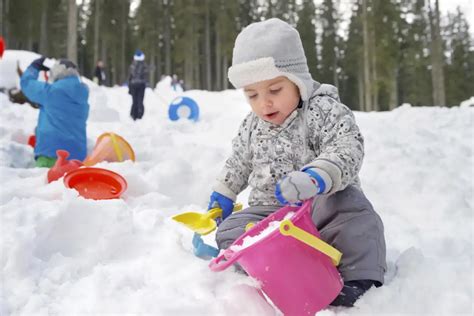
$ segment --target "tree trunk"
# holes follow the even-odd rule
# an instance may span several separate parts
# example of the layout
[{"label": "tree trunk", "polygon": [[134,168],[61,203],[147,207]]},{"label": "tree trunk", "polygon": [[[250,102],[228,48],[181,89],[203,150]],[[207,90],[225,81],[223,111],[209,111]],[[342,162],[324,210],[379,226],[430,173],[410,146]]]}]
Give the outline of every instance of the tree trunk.
[{"label": "tree trunk", "polygon": [[[371,58],[371,75],[372,73],[371,80],[372,102],[372,110],[375,111],[379,111],[378,98],[378,86],[377,79],[378,81],[377,71],[376,60],[377,62],[376,40],[374,27],[371,28],[370,44]],[[374,25],[373,20],[373,18],[369,20],[373,23],[371,23],[372,26]],[[372,11],[372,18],[373,16],[373,9]]]},{"label": "tree trunk", "polygon": [[48,24],[48,9],[49,11],[48,5],[49,1],[43,1],[43,4],[41,13],[40,32],[39,53],[45,56],[48,56],[48,32],[47,28]]},{"label": "tree trunk", "polygon": [[363,37],[363,60],[364,94],[364,102],[363,107],[365,111],[372,111],[372,98],[370,76],[370,64],[369,55],[370,45],[368,27],[367,2],[367,0],[362,0],[362,5],[363,9],[362,15]]},{"label": "tree trunk", "polygon": [[111,76],[111,70],[110,68],[111,64],[108,64],[107,57],[107,45],[100,45],[100,52],[101,60],[104,62],[106,74],[106,85],[112,85]]},{"label": "tree trunk", "polygon": [[155,45],[152,45],[151,51],[150,54],[150,59],[149,57],[150,63],[149,78],[150,86],[153,88],[155,84],[155,74],[156,70],[155,57]]},{"label": "tree trunk", "polygon": [[3,34],[5,42],[5,49],[9,48],[8,47],[7,45],[11,45],[11,38],[9,33],[10,29],[8,20],[7,18],[9,14],[10,0],[4,0],[6,1],[1,1],[2,3],[2,21],[0,22],[2,26],[1,30],[1,34]]},{"label": "tree trunk", "polygon": [[[338,72],[337,74],[338,66],[338,61],[339,57],[338,56],[337,44],[336,42],[334,54],[335,56],[335,58],[333,60],[333,81],[335,86],[339,89]],[[334,34],[335,37],[338,35]]]},{"label": "tree trunk", "polygon": [[93,53],[93,61],[94,65],[99,59],[99,41],[100,21],[100,1],[102,0],[95,0],[95,4],[94,25],[94,32]]},{"label": "tree trunk", "polygon": [[430,26],[431,34],[431,44],[432,50],[431,55],[432,69],[431,74],[432,78],[433,98],[433,106],[446,106],[445,88],[444,77],[443,64],[444,66],[443,54],[442,41],[440,31],[439,0],[435,0],[435,11],[433,14],[430,1],[428,1],[429,13]]},{"label": "tree trunk", "polygon": [[[186,57],[184,61],[184,82],[187,89],[193,89],[197,88],[195,78],[195,66],[198,62],[198,59],[195,59],[196,55],[195,51],[195,47],[196,39],[197,35],[195,31],[195,27],[196,19],[195,14],[192,14],[190,18],[189,25],[186,26],[186,35],[190,40],[189,50],[186,53]],[[192,1],[191,5],[195,5],[194,1]]]},{"label": "tree trunk", "polygon": [[214,85],[214,90],[218,91],[223,89],[222,88],[222,82],[221,75],[222,77],[221,66],[222,60],[220,32],[219,27],[216,27],[215,30],[215,73],[216,75]]},{"label": "tree trunk", "polygon": [[67,58],[71,61],[77,64],[77,6],[75,0],[68,0],[68,24],[67,28],[68,32],[67,39]]},{"label": "tree trunk", "polygon": [[120,52],[121,50],[120,59],[120,72],[119,77],[120,83],[122,83],[126,81],[127,74],[126,73],[127,64],[126,63],[126,40],[127,36],[128,14],[128,8],[129,2],[127,1],[129,0],[125,1],[122,0],[122,16],[121,43]]},{"label": "tree trunk", "polygon": [[389,110],[391,110],[395,109],[398,105],[399,101],[398,100],[398,68],[394,66],[390,89],[389,106]]},{"label": "tree trunk", "polygon": [[34,40],[33,36],[35,26],[33,21],[34,17],[34,13],[30,10],[28,13],[28,31],[27,40],[25,49],[30,51],[34,51],[33,46]]},{"label": "tree trunk", "polygon": [[222,75],[223,73],[222,82],[222,86],[223,90],[229,89],[228,88],[227,70],[228,68],[228,59],[227,54],[224,54],[224,55],[222,59]]},{"label": "tree trunk", "polygon": [[5,28],[6,20],[7,14],[6,16],[6,11],[4,11],[4,0],[0,0],[0,35],[1,33],[4,37],[6,35]]},{"label": "tree trunk", "polygon": [[[197,89],[201,89],[202,88],[201,84],[200,59],[200,49],[199,45],[201,38],[200,40],[199,32],[195,31],[194,34],[192,41],[193,58],[191,59],[195,62],[193,62],[193,87]],[[195,15],[193,18],[193,30],[195,30],[197,30],[198,24],[197,18]]]},{"label": "tree trunk", "polygon": [[[364,111],[365,109],[365,105],[364,82],[364,73],[359,67],[359,70],[357,74],[358,78],[357,82],[358,90],[358,102],[359,102],[358,106],[358,110],[360,111]],[[363,63],[364,62],[360,63],[363,64]]]},{"label": "tree trunk", "polygon": [[[157,18],[154,26],[155,28],[155,33],[156,37],[155,42],[155,46],[154,44],[156,55],[156,70],[157,82],[161,80],[162,70],[162,66],[161,58],[162,60],[161,48],[160,43],[161,45],[161,40],[159,34],[161,34],[161,30],[159,18],[158,20]],[[160,14],[162,10],[162,3],[161,1],[157,1],[156,10],[156,16],[160,16]]]},{"label": "tree trunk", "polygon": [[171,22],[170,15],[171,14],[170,9],[170,3],[168,0],[164,6],[164,11],[165,9],[164,16],[165,16],[164,23],[164,41],[165,53],[164,51],[165,57],[165,73],[168,75],[172,75],[171,54],[171,31],[170,26]]},{"label": "tree trunk", "polygon": [[211,46],[210,23],[209,0],[206,0],[205,17],[205,46],[204,50],[206,58],[205,61],[205,75],[206,85],[205,89],[208,90],[212,90],[211,56]]}]

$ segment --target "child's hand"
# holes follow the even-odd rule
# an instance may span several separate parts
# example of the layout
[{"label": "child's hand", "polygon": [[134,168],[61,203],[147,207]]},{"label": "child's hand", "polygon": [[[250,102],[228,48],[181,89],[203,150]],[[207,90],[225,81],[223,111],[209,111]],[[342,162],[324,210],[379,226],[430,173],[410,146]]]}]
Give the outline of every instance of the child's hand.
[{"label": "child's hand", "polygon": [[296,204],[300,202],[311,198],[318,194],[324,193],[326,190],[326,184],[320,175],[316,172],[314,168],[309,168],[304,171],[297,171],[291,172],[277,183],[275,194],[279,202],[283,204]]},{"label": "child's hand", "polygon": [[31,66],[35,68],[40,71],[49,71],[50,68],[44,65],[44,61],[46,60],[46,57],[40,57],[42,58],[35,59],[31,64]]},{"label": "child's hand", "polygon": [[209,210],[216,207],[220,207],[222,210],[222,217],[220,221],[218,221],[218,225],[223,220],[228,217],[232,213],[234,205],[234,202],[229,198],[219,193],[214,191],[211,195],[210,197],[210,201],[208,206],[208,210]]}]

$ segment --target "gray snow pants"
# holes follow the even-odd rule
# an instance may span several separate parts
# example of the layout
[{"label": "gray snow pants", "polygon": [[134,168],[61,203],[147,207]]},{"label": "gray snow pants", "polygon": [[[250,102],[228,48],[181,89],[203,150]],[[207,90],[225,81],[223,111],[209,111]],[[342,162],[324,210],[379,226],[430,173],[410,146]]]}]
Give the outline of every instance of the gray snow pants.
[{"label": "gray snow pants", "polygon": [[[386,267],[386,253],[383,223],[361,190],[354,186],[348,186],[347,188],[328,196],[317,196],[314,200],[312,218],[321,235],[322,239],[330,244],[343,253],[341,262],[338,268],[345,282],[355,280],[374,280],[378,286],[383,284]],[[280,208],[279,206],[252,206],[227,217],[219,226],[216,235],[216,242],[220,249],[226,249],[244,232],[246,225],[250,222],[257,222],[263,219]]]}]

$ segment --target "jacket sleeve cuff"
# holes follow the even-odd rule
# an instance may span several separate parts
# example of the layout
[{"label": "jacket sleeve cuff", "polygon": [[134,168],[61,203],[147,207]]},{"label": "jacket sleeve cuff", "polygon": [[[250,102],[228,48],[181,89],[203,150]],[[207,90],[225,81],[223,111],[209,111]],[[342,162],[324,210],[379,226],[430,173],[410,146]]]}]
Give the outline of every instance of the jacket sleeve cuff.
[{"label": "jacket sleeve cuff", "polygon": [[216,181],[216,182],[213,187],[212,186],[213,191],[217,192],[225,196],[235,202],[237,197],[237,195],[225,185],[218,181]]},{"label": "jacket sleeve cuff", "polygon": [[[301,169],[303,170],[309,168],[315,168],[315,171],[318,172],[325,182],[327,187],[323,194],[331,194],[336,192],[340,190],[342,185],[342,172],[339,166],[332,162],[328,160],[322,159],[318,159],[306,165]],[[329,186],[330,182],[333,185]]]},{"label": "jacket sleeve cuff", "polygon": [[302,171],[305,171],[309,169],[317,173],[324,183],[324,191],[322,192],[317,193],[319,194],[326,194],[330,192],[332,188],[332,180],[328,173],[325,171],[319,168],[314,167],[310,167],[308,168],[303,168]]}]

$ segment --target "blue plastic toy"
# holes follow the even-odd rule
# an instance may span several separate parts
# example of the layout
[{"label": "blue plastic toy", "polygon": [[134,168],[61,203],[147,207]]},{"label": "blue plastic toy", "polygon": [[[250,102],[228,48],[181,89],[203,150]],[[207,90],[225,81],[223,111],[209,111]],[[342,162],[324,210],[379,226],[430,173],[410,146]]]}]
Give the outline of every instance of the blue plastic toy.
[{"label": "blue plastic toy", "polygon": [[192,241],[194,249],[194,254],[198,257],[207,260],[217,256],[219,253],[219,249],[216,248],[207,244],[205,244],[201,236],[197,233],[195,233]]},{"label": "blue plastic toy", "polygon": [[188,108],[190,113],[189,114],[188,119],[193,121],[197,121],[199,117],[199,108],[196,102],[192,99],[188,97],[180,97],[182,96],[175,98],[171,103],[169,107],[169,111],[168,112],[170,120],[175,121],[179,120],[181,118],[179,114],[178,115],[178,110],[183,107],[187,107]]}]

